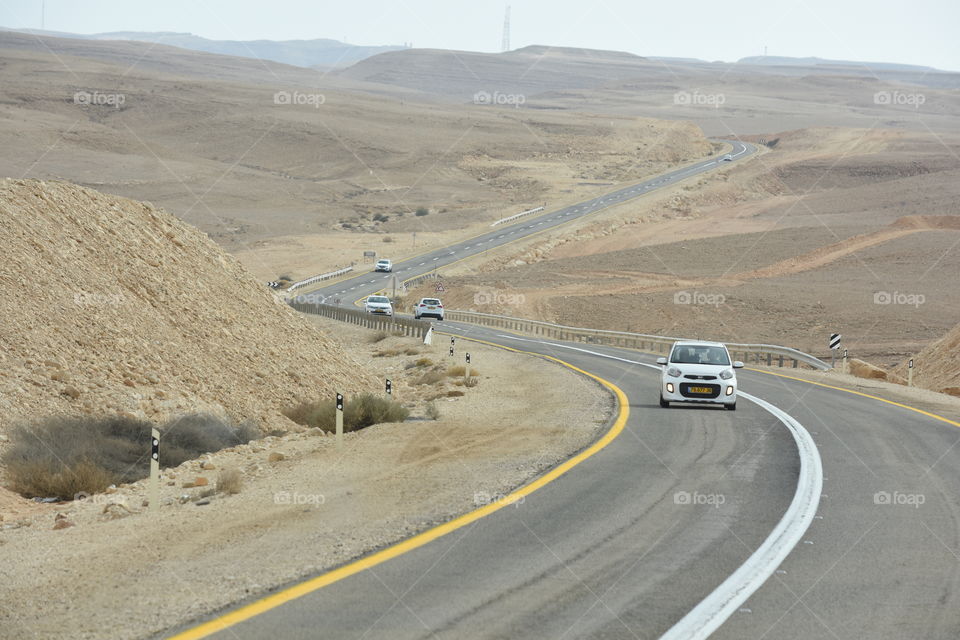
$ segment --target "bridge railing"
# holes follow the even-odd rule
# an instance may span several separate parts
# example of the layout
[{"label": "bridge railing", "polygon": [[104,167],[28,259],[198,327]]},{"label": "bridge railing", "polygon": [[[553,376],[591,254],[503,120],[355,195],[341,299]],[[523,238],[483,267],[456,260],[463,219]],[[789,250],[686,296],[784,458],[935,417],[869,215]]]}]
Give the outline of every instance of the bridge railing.
[{"label": "bridge railing", "polygon": [[[667,354],[671,345],[682,338],[626,332],[574,327],[515,317],[447,309],[445,315],[445,320],[470,323],[559,340],[623,347],[656,354]],[[733,358],[744,362],[784,367],[785,363],[795,368],[802,364],[818,370],[827,370],[831,368],[829,364],[813,356],[792,348],[777,345],[733,343],[725,343]]]},{"label": "bridge railing", "polygon": [[431,326],[430,322],[394,316],[386,316],[371,314],[361,309],[308,302],[296,301],[291,300],[287,303],[296,311],[318,315],[340,321],[351,323],[367,328],[386,331],[392,333],[400,333],[405,336],[423,338]]}]

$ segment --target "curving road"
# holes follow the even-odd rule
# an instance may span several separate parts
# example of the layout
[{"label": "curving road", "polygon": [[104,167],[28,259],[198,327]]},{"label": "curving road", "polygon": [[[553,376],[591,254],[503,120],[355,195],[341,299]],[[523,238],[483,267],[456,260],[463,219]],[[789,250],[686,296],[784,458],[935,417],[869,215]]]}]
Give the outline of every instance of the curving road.
[{"label": "curving road", "polygon": [[[341,575],[330,573],[278,592],[273,601],[237,608],[177,636],[232,638],[610,638],[707,637],[696,624],[678,627],[749,565],[785,518],[801,483],[801,449],[783,421],[755,402],[742,402],[737,413],[709,407],[660,409],[654,357],[619,348],[538,340],[490,328],[444,322],[437,329],[460,337],[560,359],[622,388],[629,413],[614,441],[516,503],[471,520],[428,542],[403,548],[382,562],[372,555]],[[877,398],[758,371],[742,371],[740,389],[785,410],[813,435],[822,465],[822,494],[812,523],[795,532],[804,535],[756,591],[749,590],[711,637],[718,638],[958,638],[960,629],[960,423]],[[366,295],[382,283],[363,275],[320,290],[320,295]],[[423,256],[404,266],[404,277],[417,276]],[[520,224],[526,233],[540,226],[536,217]],[[438,262],[463,258],[448,253],[436,252]],[[475,238],[462,251],[481,251]],[[555,225],[557,212],[545,215]]]}]

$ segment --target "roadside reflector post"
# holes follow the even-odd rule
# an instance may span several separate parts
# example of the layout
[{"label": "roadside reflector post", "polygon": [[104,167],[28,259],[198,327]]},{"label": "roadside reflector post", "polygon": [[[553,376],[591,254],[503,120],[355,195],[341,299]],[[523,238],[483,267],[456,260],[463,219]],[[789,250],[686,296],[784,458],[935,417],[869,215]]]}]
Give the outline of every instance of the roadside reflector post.
[{"label": "roadside reflector post", "polygon": [[385,385],[385,389],[386,393],[388,396],[392,396],[392,382],[390,379],[386,379]]},{"label": "roadside reflector post", "polygon": [[848,350],[843,348],[842,369],[842,373],[848,373]]},{"label": "roadside reflector post", "polygon": [[149,510],[157,512],[159,508],[159,489],[160,485],[159,474],[159,440],[160,436],[158,428],[152,428],[150,470],[150,479],[148,501]]},{"label": "roadside reflector post", "polygon": [[336,443],[338,447],[342,447],[343,433],[343,416],[344,398],[342,394],[338,393],[336,395]]},{"label": "roadside reflector post", "polygon": [[911,358],[908,363],[908,380],[907,385],[913,387],[913,379],[914,359]]},{"label": "roadside reflector post", "polygon": [[471,363],[471,357],[470,353],[466,353],[466,363],[469,364]]},{"label": "roadside reflector post", "polygon": [[836,352],[840,348],[841,344],[841,340],[842,336],[838,333],[834,333],[830,335],[828,344],[831,351],[831,368],[835,367]]}]

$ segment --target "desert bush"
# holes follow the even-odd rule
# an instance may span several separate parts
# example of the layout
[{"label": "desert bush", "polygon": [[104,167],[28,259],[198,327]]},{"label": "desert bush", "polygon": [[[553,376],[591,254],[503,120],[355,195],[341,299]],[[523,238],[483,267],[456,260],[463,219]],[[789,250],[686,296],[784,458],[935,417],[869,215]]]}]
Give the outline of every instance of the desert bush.
[{"label": "desert bush", "polygon": [[[351,432],[377,424],[391,422],[404,422],[409,416],[409,411],[397,402],[383,397],[368,393],[347,399],[344,405],[344,432]],[[284,413],[289,417],[300,424],[330,432],[335,431],[336,419],[335,401],[306,402]]]},{"label": "desert bush", "polygon": [[394,241],[394,239],[390,236],[385,236],[382,240],[383,243],[393,243]]},{"label": "desert bush", "polygon": [[435,363],[429,358],[420,358],[414,362],[415,366],[420,367],[426,367],[431,366]]},{"label": "desert bush", "polygon": [[463,386],[470,388],[476,387],[479,383],[479,377],[474,376],[470,376],[463,380]]},{"label": "desert bush", "polygon": [[[0,461],[6,467],[11,489],[27,497],[58,497],[71,500],[78,493],[96,493],[113,484],[138,480],[149,475],[150,449],[152,424],[146,421],[118,416],[104,417],[72,417],[56,416],[32,424],[15,427],[11,434],[12,444]],[[161,427],[161,464],[166,467],[176,466],[199,455],[246,442],[261,435],[256,427],[249,424],[234,426],[223,420],[209,415],[197,414],[174,419]]]},{"label": "desert bush", "polygon": [[389,216],[385,214],[381,213],[377,213],[372,216],[373,220],[377,222],[385,222],[389,220]]},{"label": "desert bush", "polygon": [[368,341],[372,344],[380,342],[385,339],[391,335],[386,331],[377,331],[369,336]]},{"label": "desert bush", "polygon": [[237,494],[242,490],[243,480],[241,472],[237,469],[230,469],[220,470],[216,483],[216,492],[230,495]]},{"label": "desert bush", "polygon": [[465,392],[464,392],[460,390],[451,390],[445,395],[448,397],[461,397],[465,395]]},{"label": "desert bush", "polygon": [[426,411],[426,416],[432,420],[437,420],[441,417],[441,413],[436,403],[431,401],[427,404]]},{"label": "desert bush", "polygon": [[415,212],[415,216],[421,217],[424,216],[428,215],[429,213],[428,209],[424,207],[418,207]]}]

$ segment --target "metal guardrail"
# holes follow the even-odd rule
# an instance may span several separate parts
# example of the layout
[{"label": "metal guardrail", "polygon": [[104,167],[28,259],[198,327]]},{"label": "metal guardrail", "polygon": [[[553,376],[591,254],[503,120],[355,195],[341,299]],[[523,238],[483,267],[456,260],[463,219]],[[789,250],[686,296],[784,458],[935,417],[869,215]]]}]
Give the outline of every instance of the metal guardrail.
[{"label": "metal guardrail", "polygon": [[[657,354],[666,354],[673,343],[684,338],[574,327],[521,318],[466,311],[446,310],[445,320],[472,323],[561,340],[624,347]],[[778,345],[731,343],[725,343],[733,358],[748,363],[785,366],[785,361],[790,361],[795,369],[801,363],[817,370],[829,370],[831,366],[818,358],[795,349]]]},{"label": "metal guardrail", "polygon": [[349,272],[353,270],[353,266],[349,266],[335,271],[319,275],[291,284],[285,291],[290,292],[303,287],[314,283],[336,277]]},{"label": "metal guardrail", "polygon": [[521,212],[498,220],[494,222],[490,226],[492,227],[509,222],[524,216],[534,213],[540,212],[545,210],[545,206],[540,206],[532,209]]},{"label": "metal guardrail", "polygon": [[405,336],[423,338],[432,325],[430,322],[392,316],[385,316],[372,314],[360,309],[352,308],[347,308],[331,305],[307,302],[289,301],[288,304],[296,311],[324,316],[333,319],[358,325],[367,328],[401,333]]}]

